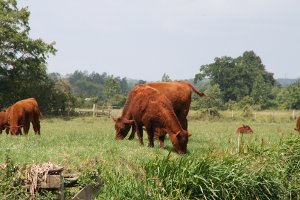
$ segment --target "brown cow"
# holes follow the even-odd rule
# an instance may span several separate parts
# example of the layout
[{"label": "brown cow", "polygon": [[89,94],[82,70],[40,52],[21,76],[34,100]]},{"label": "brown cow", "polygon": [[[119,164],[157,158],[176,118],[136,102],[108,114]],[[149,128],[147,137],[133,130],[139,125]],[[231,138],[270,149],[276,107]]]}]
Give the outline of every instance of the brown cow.
[{"label": "brown cow", "polygon": [[16,135],[20,133],[21,127],[23,127],[24,133],[28,134],[30,126],[30,122],[32,123],[35,134],[40,134],[40,123],[39,119],[41,115],[38,105],[37,101],[33,98],[31,98],[27,99],[21,100],[12,105],[10,110],[8,114],[8,121],[10,132],[12,135]]},{"label": "brown cow", "polygon": [[240,133],[244,134],[245,133],[253,133],[253,131],[249,125],[244,125],[243,123],[242,127],[237,128],[236,133],[240,134]]},{"label": "brown cow", "polygon": [[300,117],[298,117],[296,124],[296,128],[293,129],[297,131],[300,133]]},{"label": "brown cow", "polygon": [[[133,120],[122,118],[115,119],[117,124],[118,122],[130,125],[135,125],[139,139],[140,144],[143,145],[143,130],[142,126],[144,125],[147,132],[150,148],[154,146],[154,131],[161,130],[166,130],[168,133],[172,142],[174,149],[180,154],[186,153],[189,134],[182,127],[174,112],[172,105],[169,99],[164,95],[157,90],[149,86],[145,85],[140,85],[132,90],[128,98],[127,105],[129,112],[130,110],[129,116],[132,116]],[[116,132],[120,131],[116,126]]]},{"label": "brown cow", "polygon": [[6,127],[7,124],[6,113],[5,111],[1,111],[0,114],[0,133],[2,133],[2,132]]},{"label": "brown cow", "polygon": [[0,112],[0,132],[1,134],[3,130],[6,129],[6,133],[9,134],[9,129],[8,118],[8,114],[10,110],[11,107],[9,107]]},{"label": "brown cow", "polygon": [[[192,91],[196,92],[200,96],[204,96],[209,97],[196,89],[191,83],[184,81],[175,81],[173,82],[156,82],[143,84],[154,88],[165,95],[170,101],[174,111],[183,129],[187,131],[188,125],[187,120],[187,116],[190,108]],[[121,117],[117,118],[119,119],[114,118],[115,123],[115,127],[117,131],[116,134],[116,139],[124,139],[128,133],[131,127],[126,119],[133,119],[130,115],[130,111],[128,108],[130,92],[128,98],[124,106]],[[134,139],[135,129],[133,125],[131,134],[129,139]],[[135,87],[142,86],[140,85]]]}]

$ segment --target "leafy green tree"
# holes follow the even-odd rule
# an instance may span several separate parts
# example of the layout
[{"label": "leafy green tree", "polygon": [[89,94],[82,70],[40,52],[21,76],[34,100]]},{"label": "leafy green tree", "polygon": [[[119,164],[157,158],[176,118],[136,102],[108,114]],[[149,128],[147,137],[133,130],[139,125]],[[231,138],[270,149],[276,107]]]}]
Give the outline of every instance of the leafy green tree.
[{"label": "leafy green tree", "polygon": [[109,102],[107,103],[111,103],[109,101],[116,95],[121,93],[121,89],[119,84],[118,79],[117,79],[111,75],[111,76],[108,77],[105,82],[104,87],[104,92],[106,99]]},{"label": "leafy green tree", "polygon": [[75,98],[73,95],[72,89],[70,85],[66,80],[63,79],[56,81],[52,95],[53,100],[52,98],[51,102],[54,102],[54,104],[51,108],[54,113],[63,113],[73,111],[73,110],[75,106]]},{"label": "leafy green tree", "polygon": [[168,82],[172,81],[169,76],[168,74],[164,73],[161,80],[163,82]]},{"label": "leafy green tree", "polygon": [[281,108],[286,109],[300,109],[300,81],[297,81],[297,82],[293,84],[286,88],[282,88],[278,93],[276,98]]},{"label": "leafy green tree", "polygon": [[129,93],[129,88],[128,83],[126,79],[127,78],[122,78],[120,81],[120,86],[121,92],[123,95],[127,95],[128,91]]},{"label": "leafy green tree", "polygon": [[1,107],[6,106],[20,99],[21,99],[33,96],[35,97],[39,96],[39,92],[44,86],[49,87],[49,79],[46,72],[46,60],[50,54],[55,54],[56,51],[52,44],[47,44],[41,39],[33,39],[29,37],[29,33],[30,29],[28,21],[29,21],[30,12],[25,8],[18,9],[16,0],[0,0],[0,97]]},{"label": "leafy green tree", "polygon": [[[259,91],[262,89],[253,89],[262,83],[265,87],[266,85],[270,92],[270,87],[274,86],[275,82],[274,78],[272,73],[267,72],[259,57],[252,51],[245,51],[243,55],[237,58],[225,57],[219,58],[215,58],[215,62],[210,64],[204,65],[200,67],[200,73],[196,75],[195,80],[202,80],[205,78],[209,78],[212,85],[218,84],[220,89],[222,99],[225,103],[229,101],[237,101],[241,99],[246,96],[251,96],[251,94],[255,95],[257,101]],[[256,90],[253,92],[251,91]],[[266,91],[263,92],[267,93]]]},{"label": "leafy green tree", "polygon": [[103,92],[103,86],[106,78],[106,74],[103,76],[93,72],[93,73],[89,75],[87,71],[82,72],[80,71],[75,71],[73,74],[69,75],[68,79],[73,89],[75,94],[80,95],[86,97],[91,97],[102,96]]},{"label": "leafy green tree", "polygon": [[193,98],[192,105],[191,105],[193,109],[206,109],[211,108],[224,109],[224,105],[222,101],[221,102],[220,94],[221,96],[220,88],[218,84],[214,84],[216,85],[207,85],[204,93],[215,98],[214,100],[213,100],[209,98],[201,97],[197,96],[199,95],[193,94]]}]

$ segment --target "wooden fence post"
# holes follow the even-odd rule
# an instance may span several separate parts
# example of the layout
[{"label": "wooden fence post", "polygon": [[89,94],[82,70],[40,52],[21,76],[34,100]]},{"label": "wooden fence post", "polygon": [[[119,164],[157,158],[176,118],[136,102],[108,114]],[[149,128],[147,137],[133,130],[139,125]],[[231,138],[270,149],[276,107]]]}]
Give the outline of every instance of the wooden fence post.
[{"label": "wooden fence post", "polygon": [[93,117],[95,117],[96,109],[96,104],[93,104]]},{"label": "wooden fence post", "polygon": [[293,110],[292,114],[292,118],[294,121],[295,117],[295,110]]}]

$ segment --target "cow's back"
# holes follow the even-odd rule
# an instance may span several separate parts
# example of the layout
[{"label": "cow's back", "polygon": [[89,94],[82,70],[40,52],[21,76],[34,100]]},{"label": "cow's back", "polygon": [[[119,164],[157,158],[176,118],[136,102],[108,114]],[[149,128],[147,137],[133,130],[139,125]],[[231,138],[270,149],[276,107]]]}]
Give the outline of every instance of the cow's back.
[{"label": "cow's back", "polygon": [[25,114],[24,109],[22,105],[23,104],[18,104],[16,103],[12,105],[8,113],[8,124],[13,127],[18,126],[19,122],[21,121]]},{"label": "cow's back", "polygon": [[38,104],[35,98],[29,98],[27,99],[21,100],[15,103],[16,104],[17,104],[22,107],[23,107],[24,111],[30,118],[35,117],[35,118],[40,116],[40,112]]},{"label": "cow's back", "polygon": [[164,94],[170,101],[175,111],[185,109],[189,109],[189,108],[191,101],[191,90],[189,85],[184,82],[179,82],[175,81],[177,82],[158,82],[148,83],[144,84],[147,85],[156,89],[160,92]]},{"label": "cow's back", "polygon": [[135,120],[143,121],[143,123],[149,123],[154,121],[152,120],[156,120],[157,122],[166,120],[166,117],[171,117],[173,121],[174,120],[179,123],[177,118],[176,117],[171,104],[170,100],[163,94],[156,89],[147,85],[143,86],[141,86],[134,91],[135,95],[132,99],[131,106],[130,110],[134,115]]}]

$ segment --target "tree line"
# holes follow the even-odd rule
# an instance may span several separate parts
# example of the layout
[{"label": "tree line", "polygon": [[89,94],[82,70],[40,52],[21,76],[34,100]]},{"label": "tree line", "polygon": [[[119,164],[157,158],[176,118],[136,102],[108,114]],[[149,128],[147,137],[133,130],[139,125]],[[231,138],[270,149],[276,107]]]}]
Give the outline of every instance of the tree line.
[{"label": "tree line", "polygon": [[204,87],[210,95],[216,96],[218,100],[212,103],[209,103],[205,100],[200,100],[196,106],[197,107],[202,107],[206,104],[214,104],[212,105],[205,105],[209,107],[215,107],[218,109],[240,109],[246,106],[250,106],[257,110],[270,109],[300,109],[300,80],[284,88],[279,82],[277,82],[274,78],[272,73],[266,71],[260,57],[256,55],[254,51],[245,51],[242,55],[236,58],[233,58],[226,56],[219,58],[215,58],[213,63],[200,66],[200,73],[195,75],[195,81],[208,79],[209,83]]},{"label": "tree line", "polygon": [[[41,39],[33,39],[29,37],[30,26],[29,25],[29,19],[30,13],[27,8],[18,8],[16,0],[0,0],[0,108],[4,108],[21,99],[30,97],[34,97],[39,101],[42,112],[58,114],[72,111],[76,107],[88,107],[95,103],[99,105],[122,107],[125,102],[128,93],[134,85],[146,82],[142,80],[134,81],[104,73],[100,74],[95,72],[89,73],[86,71],[76,71],[66,76],[56,73],[47,74],[47,57],[56,54],[55,43],[48,44]],[[219,58],[215,58],[213,63],[207,64],[200,67],[199,73],[195,75],[194,83],[204,92],[216,98],[214,101],[203,98],[193,98],[192,108],[196,109],[205,108],[228,109],[242,109],[248,105],[258,110],[265,109],[300,109],[300,81],[292,84],[286,87],[282,87],[274,78],[272,73],[267,72],[259,56],[252,51],[245,51],[241,56],[234,58],[226,56]],[[161,81],[171,81],[170,77],[164,72]]]}]

